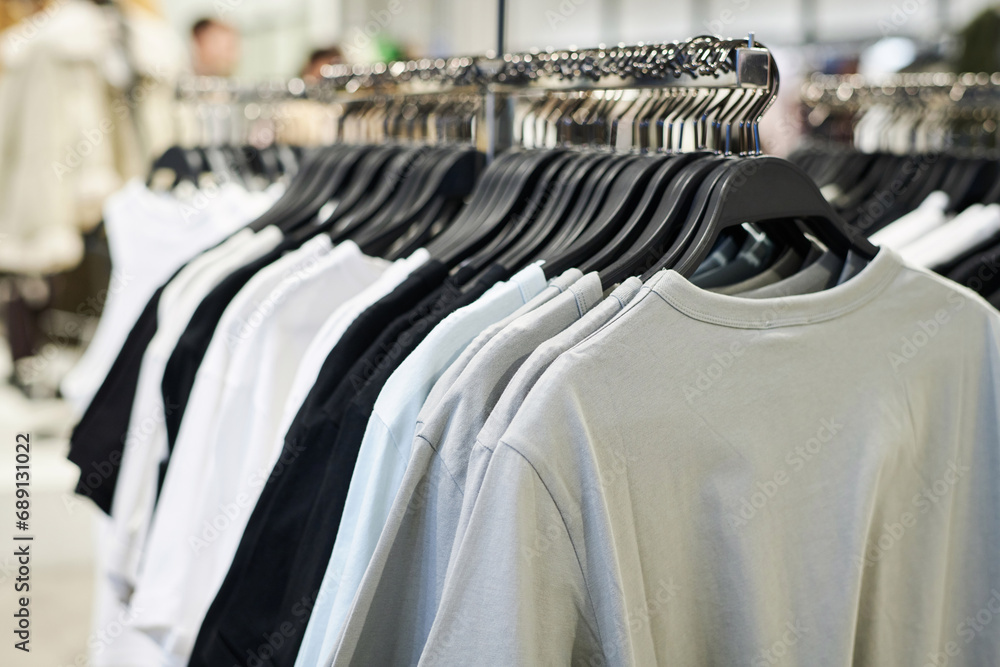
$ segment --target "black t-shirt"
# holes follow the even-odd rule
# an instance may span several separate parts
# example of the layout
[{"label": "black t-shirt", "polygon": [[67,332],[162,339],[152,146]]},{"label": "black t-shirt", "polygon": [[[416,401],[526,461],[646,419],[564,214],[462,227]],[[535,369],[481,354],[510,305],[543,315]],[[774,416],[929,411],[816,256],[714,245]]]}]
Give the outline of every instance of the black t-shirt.
[{"label": "black t-shirt", "polygon": [[157,310],[163,290],[162,285],[152,296],[129,333],[106,377],[71,435],[68,459],[80,468],[81,474],[74,492],[89,497],[104,512],[110,514],[137,386],[142,358],[157,329]]},{"label": "black t-shirt", "polygon": [[[314,384],[286,434],[283,449],[251,515],[230,568],[201,626],[189,664],[193,666],[243,663],[251,654],[263,664],[292,664],[315,600],[316,588],[288,604],[282,603],[296,546],[305,542],[329,555],[338,526],[311,533],[306,531],[317,493],[329,468],[339,469],[345,484],[349,483],[357,452],[330,456],[340,424],[340,415],[355,393],[364,386],[364,362],[382,340],[381,336],[409,316],[415,304],[425,307],[434,303],[446,274],[445,267],[433,259],[415,271],[392,292],[362,313],[348,328],[325,361]],[[263,651],[261,633],[271,632],[286,621],[293,625],[291,637],[285,632],[280,649],[272,646]]]},{"label": "black t-shirt", "polygon": [[271,251],[235,270],[208,293],[196,309],[167,362],[161,384],[164,406],[169,406],[165,413],[168,446],[166,458],[160,462],[157,492],[157,498],[162,487],[168,467],[170,458],[193,386],[198,369],[205,355],[222,315],[234,297],[257,273],[277,260],[285,253],[299,246],[302,242],[293,237],[285,239]]},{"label": "black t-shirt", "polygon": [[[271,516],[255,546],[246,545],[255,564],[244,570],[231,595],[228,611],[218,623],[216,644],[202,655],[206,664],[216,664],[242,656],[254,649],[256,640],[266,628],[282,621],[282,617],[300,611],[301,625],[269,658],[262,661],[263,665],[293,665],[304,634],[304,630],[328,565],[361,442],[377,396],[392,373],[437,324],[453,311],[475,301],[493,284],[510,274],[496,266],[466,292],[459,291],[450,280],[414,308],[393,320],[355,363],[336,389],[327,397],[322,410],[324,417],[320,428],[302,436],[305,448],[319,451],[323,461],[304,494],[302,485],[287,485],[287,493],[294,494],[275,501],[283,507],[297,504],[297,521],[302,525],[300,538],[287,541],[291,536],[278,534],[287,521],[278,526]],[[277,554],[262,554],[267,544],[290,545]],[[262,585],[270,590],[262,597]]]},{"label": "black t-shirt", "polygon": [[1000,289],[1000,245],[996,245],[965,260],[947,274],[948,278],[973,290],[982,295],[987,296]]},{"label": "black t-shirt", "polygon": [[988,302],[996,308],[1000,309],[1000,289],[999,289],[988,297]]}]

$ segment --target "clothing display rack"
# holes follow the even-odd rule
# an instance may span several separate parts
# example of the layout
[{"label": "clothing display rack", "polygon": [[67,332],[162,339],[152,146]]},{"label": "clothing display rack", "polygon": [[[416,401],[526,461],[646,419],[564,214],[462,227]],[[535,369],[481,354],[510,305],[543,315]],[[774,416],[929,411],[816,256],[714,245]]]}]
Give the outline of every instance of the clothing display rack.
[{"label": "clothing display rack", "polygon": [[[393,98],[405,101],[479,98],[475,108],[476,126],[493,130],[472,133],[474,143],[491,156],[516,144],[520,139],[517,119],[523,116],[517,109],[552,94],[588,93],[592,95],[609,91],[633,91],[633,100],[644,90],[673,88],[676,96],[707,96],[711,91],[726,90],[753,91],[772,100],[778,89],[777,71],[767,50],[754,42],[753,36],[741,41],[704,36],[680,42],[577,50],[539,51],[505,54],[500,57],[477,56],[378,63],[371,65],[328,65],[323,68],[323,81],[306,85],[302,80],[253,82],[202,77],[184,80],[178,88],[178,98],[200,122],[202,141],[181,141],[186,145],[217,142],[222,138],[249,137],[254,120],[266,121],[293,115],[287,111],[307,99],[342,108],[329,110],[324,120],[331,122],[349,110],[368,108],[375,103],[388,104]],[[496,99],[493,115],[488,114],[487,96]],[[321,132],[316,144],[331,143],[329,135]],[[199,137],[197,130],[181,136]],[[314,122],[323,122],[324,116],[314,116]],[[756,133],[756,120],[748,130]]]},{"label": "clothing display rack", "polygon": [[[878,199],[882,176],[910,169],[851,150],[804,153],[793,162],[762,154],[759,125],[779,90],[773,54],[754,40],[705,36],[659,44],[503,53],[503,22],[495,55],[324,67],[322,80],[251,84],[196,79],[180,94],[198,131],[156,164],[170,177],[160,193],[135,182],[106,207],[109,238],[125,238],[138,224],[154,229],[156,242],[121,242],[112,261],[143,263],[143,280],[116,294],[66,394],[82,415],[71,437],[69,457],[82,471],[76,490],[104,512],[98,626],[127,617],[123,633],[94,657],[94,664],[293,667],[384,665],[615,665],[767,663],[921,665],[1000,581],[995,553],[983,543],[1000,535],[999,469],[1000,315],[979,297],[870,242],[852,207]],[[997,664],[1000,642],[984,634],[962,649],[971,664]],[[287,161],[280,151],[299,108],[309,140]],[[929,484],[946,510],[916,516],[915,500]],[[991,169],[977,163],[957,179],[978,195]],[[927,177],[918,183],[960,193],[951,171]],[[961,478],[938,493],[942,474]]]},{"label": "clothing display rack", "polygon": [[801,86],[801,99],[806,110],[811,139],[856,147],[864,152],[878,150],[905,153],[945,150],[986,150],[1000,147],[998,124],[1000,117],[1000,73],[968,73],[926,72],[889,75],[872,78],[856,75],[814,75]]},{"label": "clothing display rack", "polygon": [[1000,304],[1000,288],[994,270],[987,268],[1000,250],[1000,73],[933,73],[900,74],[869,79],[858,75],[837,76],[816,75],[802,85],[801,95],[810,133],[808,143],[791,158],[811,175],[844,218],[876,243],[898,250],[906,259],[928,267],[976,291],[995,304]]}]

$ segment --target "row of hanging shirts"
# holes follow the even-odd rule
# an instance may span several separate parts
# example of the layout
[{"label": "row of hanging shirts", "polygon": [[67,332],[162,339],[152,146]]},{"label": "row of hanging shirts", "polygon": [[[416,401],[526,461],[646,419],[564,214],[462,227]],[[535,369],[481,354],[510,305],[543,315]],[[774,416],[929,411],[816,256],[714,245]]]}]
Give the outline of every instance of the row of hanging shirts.
[{"label": "row of hanging shirts", "polygon": [[[143,265],[130,289],[114,292],[74,387],[63,387],[83,413],[71,439],[70,459],[82,469],[77,491],[104,510],[98,626],[123,617],[127,631],[92,657],[93,664],[287,665],[420,664],[922,664],[958,652],[969,665],[997,663],[1000,635],[966,620],[994,604],[1000,529],[999,466],[1000,315],[976,294],[872,244],[831,205],[803,167],[757,153],[756,124],[776,92],[777,72],[769,55],[765,86],[700,86],[701,76],[736,73],[742,41],[694,39],[688,42],[548,56],[530,73],[523,55],[502,58],[498,69],[514,108],[494,127],[470,98],[426,100],[413,94],[344,101],[337,113],[385,138],[306,149],[259,192],[231,183],[185,218],[187,195],[132,183],[105,210],[110,237],[123,239],[116,261]],[[495,139],[526,142],[487,161],[478,143],[489,126]],[[650,69],[700,77],[648,90]],[[170,162],[195,185],[204,182],[180,148]],[[454,142],[422,143],[440,122],[460,133]],[[358,75],[375,79],[421,70],[404,65]],[[241,167],[263,178],[263,160]],[[630,150],[610,150],[631,134]]]}]

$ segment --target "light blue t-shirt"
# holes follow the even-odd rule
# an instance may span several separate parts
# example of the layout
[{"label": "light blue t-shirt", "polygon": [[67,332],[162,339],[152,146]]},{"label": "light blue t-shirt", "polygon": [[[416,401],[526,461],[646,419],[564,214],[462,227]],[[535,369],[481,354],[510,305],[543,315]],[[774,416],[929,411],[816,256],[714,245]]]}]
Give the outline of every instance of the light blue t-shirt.
[{"label": "light blue t-shirt", "polygon": [[475,302],[452,313],[436,326],[391,375],[379,394],[365,432],[346,499],[333,551],[295,663],[296,667],[312,667],[332,651],[379,538],[409,460],[418,415],[434,384],[473,340],[488,328],[524,308],[537,307],[565,290],[583,275],[578,269],[571,269],[546,285],[544,274],[538,264],[533,264],[506,281],[495,285]]}]

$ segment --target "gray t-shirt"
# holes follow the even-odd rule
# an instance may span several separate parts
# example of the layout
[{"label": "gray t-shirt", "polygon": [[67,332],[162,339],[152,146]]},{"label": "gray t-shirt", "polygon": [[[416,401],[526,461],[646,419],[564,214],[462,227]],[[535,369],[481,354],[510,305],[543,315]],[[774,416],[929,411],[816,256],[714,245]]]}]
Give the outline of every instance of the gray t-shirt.
[{"label": "gray t-shirt", "polygon": [[796,273],[804,264],[804,258],[792,248],[788,248],[775,260],[773,264],[757,274],[738,283],[711,288],[711,291],[722,294],[733,295],[775,283]]},{"label": "gray t-shirt", "polygon": [[896,255],[884,248],[864,270],[844,284],[819,293],[775,299],[740,299],[699,290],[673,271],[661,272],[620,317],[556,360],[537,382],[492,455],[463,538],[451,562],[438,611],[420,665],[655,665],[792,665],[829,666],[1000,665],[1000,317],[975,294],[928,272],[903,266]]},{"label": "gray t-shirt", "polygon": [[816,260],[798,272],[786,278],[775,283],[739,293],[738,297],[758,299],[807,294],[824,290],[835,285],[843,269],[844,261],[831,251],[826,251]]},{"label": "gray t-shirt", "polygon": [[475,439],[507,384],[526,358],[541,344],[575,322],[601,301],[603,294],[598,273],[588,273],[560,295],[510,323],[482,347],[417,430],[406,472],[342,633],[333,664],[390,665],[416,663],[435,614],[461,509],[466,466]]},{"label": "gray t-shirt", "polygon": [[462,538],[491,455],[501,437],[514,418],[525,398],[546,369],[564,352],[578,344],[617,316],[638,294],[642,286],[641,279],[631,277],[622,282],[609,296],[578,321],[537,348],[514,375],[496,404],[476,439],[475,445],[469,455],[468,469],[466,474],[461,513],[453,545],[452,555]]},{"label": "gray t-shirt", "polygon": [[431,389],[418,417],[418,424],[426,420],[425,416],[437,406],[471,360],[495,335],[514,320],[548,302],[565,291],[583,277],[583,273],[577,268],[571,268],[551,280],[545,289],[509,316],[487,328],[468,345],[454,362],[444,372]]}]

